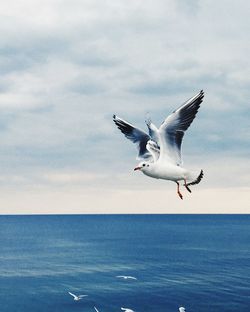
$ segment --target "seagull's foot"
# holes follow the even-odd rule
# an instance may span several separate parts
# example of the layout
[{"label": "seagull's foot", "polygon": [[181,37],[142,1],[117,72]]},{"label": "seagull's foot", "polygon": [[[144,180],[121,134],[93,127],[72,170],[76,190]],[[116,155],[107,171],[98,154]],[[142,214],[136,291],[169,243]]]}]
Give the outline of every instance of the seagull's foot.
[{"label": "seagull's foot", "polygon": [[181,200],[182,199],[183,201],[183,195],[179,192],[177,192],[177,193]]},{"label": "seagull's foot", "polygon": [[184,180],[184,182],[183,186],[185,186],[185,188],[189,191],[187,192],[192,193],[191,189],[188,187],[186,180]]},{"label": "seagull's foot", "polygon": [[184,183],[184,185],[190,194],[191,193],[192,193],[191,189],[186,185]]},{"label": "seagull's foot", "polygon": [[177,187],[177,193],[180,198],[183,199],[183,197],[180,191],[180,187],[179,182],[176,181]]}]

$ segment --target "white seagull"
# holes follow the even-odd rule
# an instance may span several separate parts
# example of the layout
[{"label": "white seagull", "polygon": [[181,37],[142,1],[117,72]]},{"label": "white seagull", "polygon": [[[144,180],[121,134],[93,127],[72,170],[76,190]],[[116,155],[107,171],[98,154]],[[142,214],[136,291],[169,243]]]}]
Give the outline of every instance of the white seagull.
[{"label": "white seagull", "polygon": [[87,296],[89,295],[76,295],[70,292],[68,292],[72,297],[73,295],[74,300],[77,301],[81,300],[82,298]]},{"label": "white seagull", "polygon": [[94,306],[95,311],[98,312],[100,311]]},{"label": "white seagull", "polygon": [[122,310],[126,312],[134,312],[134,310],[126,308],[121,307],[121,311]]},{"label": "white seagull", "polygon": [[201,91],[186,102],[167,117],[158,129],[149,118],[146,122],[149,132],[148,134],[113,114],[113,120],[117,126],[126,137],[134,143],[136,143],[139,152],[137,159],[142,160],[134,170],[139,170],[149,177],[158,179],[171,180],[177,184],[177,193],[182,200],[183,198],[180,189],[179,181],[183,181],[187,190],[191,193],[189,185],[194,185],[199,183],[203,176],[203,169],[199,173],[188,170],[182,166],[181,149],[182,140],[185,132],[189,127],[194,119],[202,102],[204,95],[203,89]]},{"label": "white seagull", "polygon": [[186,311],[184,307],[179,307],[179,312],[185,312]]},{"label": "white seagull", "polygon": [[137,278],[132,276],[119,275],[115,277],[125,279],[130,279],[137,280]]}]

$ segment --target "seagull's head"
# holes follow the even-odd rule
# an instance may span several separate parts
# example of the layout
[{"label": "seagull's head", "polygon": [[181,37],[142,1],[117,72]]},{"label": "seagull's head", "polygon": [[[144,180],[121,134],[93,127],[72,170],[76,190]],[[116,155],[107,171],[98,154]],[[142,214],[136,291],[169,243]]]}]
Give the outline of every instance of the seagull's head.
[{"label": "seagull's head", "polygon": [[146,172],[148,171],[150,167],[150,163],[143,161],[139,163],[137,167],[134,168],[134,171],[139,170],[143,171],[141,172]]}]

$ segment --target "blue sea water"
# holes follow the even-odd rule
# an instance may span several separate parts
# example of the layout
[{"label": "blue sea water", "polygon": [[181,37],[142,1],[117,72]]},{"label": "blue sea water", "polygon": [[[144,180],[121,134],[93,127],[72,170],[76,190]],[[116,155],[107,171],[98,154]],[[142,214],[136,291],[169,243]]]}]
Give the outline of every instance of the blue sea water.
[{"label": "blue sea water", "polygon": [[[94,311],[94,305],[101,312],[121,311],[121,307],[127,307],[139,312],[178,312],[178,306],[184,306],[187,312],[198,312],[248,311],[250,300],[250,215],[70,215],[34,216],[0,216],[0,311],[37,312],[55,312]],[[82,301],[74,302],[68,291],[78,294],[89,294]],[[131,275],[137,277],[137,280],[122,280],[115,277],[118,275]]]}]

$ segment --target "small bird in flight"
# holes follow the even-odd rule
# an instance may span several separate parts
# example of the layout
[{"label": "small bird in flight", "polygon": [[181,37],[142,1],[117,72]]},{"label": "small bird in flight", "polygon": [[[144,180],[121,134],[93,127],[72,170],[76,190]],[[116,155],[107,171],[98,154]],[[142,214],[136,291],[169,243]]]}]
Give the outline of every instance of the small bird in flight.
[{"label": "small bird in flight", "polygon": [[126,308],[121,307],[121,311],[122,310],[126,312],[134,312],[134,310]]},{"label": "small bird in flight", "polygon": [[133,170],[139,170],[146,175],[153,178],[174,181],[177,185],[177,194],[183,200],[183,196],[180,191],[180,181],[184,181],[184,185],[188,192],[191,192],[190,186],[199,183],[203,177],[203,169],[198,173],[187,169],[182,166],[181,147],[182,142],[185,132],[189,127],[194,119],[203,100],[204,93],[202,90],[187,101],[172,113],[164,120],[159,129],[152,123],[150,119],[146,120],[149,134],[135,127],[131,124],[113,114],[113,121],[123,134],[130,140],[137,145],[138,151],[138,155],[137,159],[142,160]]},{"label": "small bird in flight", "polygon": [[87,296],[89,295],[76,295],[70,292],[68,292],[72,297],[73,295],[74,300],[77,301],[81,300],[82,298]]},{"label": "small bird in flight", "polygon": [[185,312],[186,311],[184,307],[179,307],[179,312]]},{"label": "small bird in flight", "polygon": [[116,278],[128,279],[137,280],[137,278],[132,276],[119,275],[115,277],[118,277]]}]

